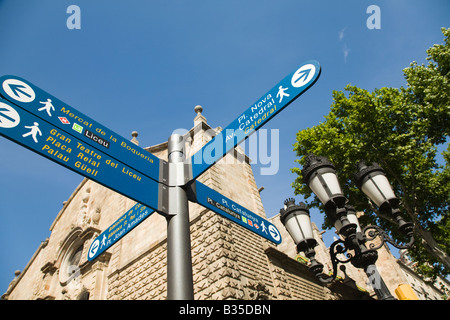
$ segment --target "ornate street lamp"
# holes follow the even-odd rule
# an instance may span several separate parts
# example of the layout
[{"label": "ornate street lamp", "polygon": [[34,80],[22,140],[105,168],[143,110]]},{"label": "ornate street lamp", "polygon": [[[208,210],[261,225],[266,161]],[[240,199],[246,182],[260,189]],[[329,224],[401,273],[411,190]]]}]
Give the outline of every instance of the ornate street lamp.
[{"label": "ornate street lamp", "polygon": [[311,260],[309,270],[315,274],[321,274],[324,266],[315,260],[315,254],[314,247],[317,246],[317,242],[314,237],[310,217],[309,210],[306,205],[302,202],[296,205],[294,199],[290,198],[284,201],[285,206],[280,211],[280,217],[281,221],[296,244],[297,252],[304,252],[306,257]]},{"label": "ornate street lamp", "polygon": [[[340,187],[336,173],[336,169],[330,161],[324,157],[318,157],[314,155],[308,155],[302,173],[305,182],[318,197],[324,205],[326,215],[333,223],[337,231],[343,238],[335,241],[330,247],[330,254],[333,267],[333,275],[330,277],[322,273],[324,267],[315,258],[314,247],[318,244],[312,237],[312,228],[310,224],[309,211],[304,204],[295,205],[293,198],[286,200],[284,209],[280,209],[280,219],[296,243],[298,252],[303,251],[311,261],[310,270],[322,283],[330,283],[336,278],[338,263],[350,263],[357,268],[363,268],[372,282],[375,292],[380,300],[390,300],[394,299],[377,270],[375,264],[378,257],[377,251],[386,241],[400,249],[409,248],[413,242],[413,224],[405,222],[401,217],[398,207],[399,202],[394,193],[381,167],[375,164],[369,167],[362,163],[358,164],[359,171],[355,176],[358,186],[383,212],[387,212],[396,219],[399,224],[399,231],[410,239],[406,245],[401,245],[392,240],[379,226],[370,225],[361,230],[355,209],[349,205]],[[382,242],[377,246],[370,244],[368,248],[365,244],[379,236]],[[346,254],[344,260],[340,254]]]},{"label": "ornate street lamp", "polygon": [[302,173],[304,181],[317,196],[324,205],[326,214],[333,223],[340,222],[340,233],[345,236],[350,233],[354,232],[357,226],[349,222],[346,216],[347,214],[345,207],[346,199],[342,191],[336,174],[336,170],[333,164],[325,157],[319,157],[312,155],[308,155]]},{"label": "ornate street lamp", "polygon": [[412,222],[407,222],[401,217],[399,207],[398,209],[399,201],[395,195],[383,169],[377,164],[373,162],[371,166],[367,166],[364,162],[360,162],[357,165],[358,172],[354,175],[355,182],[359,189],[364,193],[378,206],[380,211],[387,214],[396,220],[399,226],[399,232],[404,235],[410,238],[410,243],[406,246],[410,247],[414,241],[413,234],[414,226]]}]

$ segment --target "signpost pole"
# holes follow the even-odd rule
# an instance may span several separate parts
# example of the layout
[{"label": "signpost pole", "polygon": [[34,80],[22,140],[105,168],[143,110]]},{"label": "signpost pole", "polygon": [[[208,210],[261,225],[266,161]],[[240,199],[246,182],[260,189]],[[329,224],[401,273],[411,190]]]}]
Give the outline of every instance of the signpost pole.
[{"label": "signpost pole", "polygon": [[[189,216],[188,201],[186,192],[180,184],[173,187],[169,187],[169,214],[167,218],[167,296],[168,300],[194,300],[193,286],[192,265]],[[178,134],[174,134],[169,137],[168,144],[169,174],[169,179],[175,176],[184,175],[184,161],[185,157],[184,150],[184,140],[182,136]]]}]

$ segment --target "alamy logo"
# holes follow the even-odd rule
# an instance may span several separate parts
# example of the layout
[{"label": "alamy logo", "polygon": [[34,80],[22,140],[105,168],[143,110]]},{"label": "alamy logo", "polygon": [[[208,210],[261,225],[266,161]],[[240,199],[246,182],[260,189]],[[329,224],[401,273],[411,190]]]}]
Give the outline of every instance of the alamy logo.
[{"label": "alamy logo", "polygon": [[[243,152],[236,152],[234,157],[224,157],[222,164],[240,164],[245,163],[247,151],[249,159],[252,159],[252,165],[259,165],[260,175],[274,175],[278,172],[280,160],[279,153],[279,129],[261,129],[247,139],[248,143],[241,143],[239,146]],[[193,163],[206,163],[210,164],[216,161],[215,155],[223,153],[224,144],[223,146],[221,135],[231,136],[234,135],[234,130],[227,130],[217,133],[212,129],[206,130],[206,134],[217,137],[216,138],[213,143],[207,146],[203,151],[203,153],[197,152],[192,158]],[[184,129],[178,129],[172,132],[177,133],[184,135],[188,131]]]},{"label": "alamy logo", "polygon": [[367,8],[366,12],[367,14],[371,14],[368,18],[366,22],[366,24],[367,28],[371,30],[376,29],[381,29],[381,11],[379,6],[375,5],[371,5]]},{"label": "alamy logo", "polygon": [[367,284],[367,286],[371,287],[374,289],[381,289],[381,277],[375,265],[371,265],[367,267],[366,273],[368,277]]},{"label": "alamy logo", "polygon": [[81,10],[79,6],[75,5],[69,5],[71,6],[67,7],[66,13],[71,15],[67,18],[66,25],[69,30],[77,29],[81,29]]}]

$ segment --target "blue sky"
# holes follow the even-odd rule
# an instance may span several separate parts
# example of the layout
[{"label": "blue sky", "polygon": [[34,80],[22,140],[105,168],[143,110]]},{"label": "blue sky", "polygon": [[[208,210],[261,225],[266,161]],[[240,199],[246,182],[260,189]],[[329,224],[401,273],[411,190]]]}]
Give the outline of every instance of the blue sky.
[{"label": "blue sky", "polygon": [[[390,1],[370,0],[316,1],[284,0],[170,1],[54,0],[26,1],[0,0],[0,75],[15,75],[26,79],[121,135],[131,139],[131,131],[138,130],[140,146],[155,145],[167,140],[174,129],[189,129],[193,126],[194,107],[199,104],[204,108],[203,114],[212,127],[226,126],[302,62],[311,59],[319,61],[322,67],[322,75],[313,87],[268,123],[264,129],[280,129],[280,165],[277,175],[262,176],[258,164],[253,167],[257,184],[265,187],[261,197],[268,217],[277,214],[285,198],[294,196],[291,184],[296,176],[289,171],[295,165],[293,147],[296,132],[318,124],[329,111],[332,90],[341,90],[349,83],[370,90],[386,86],[399,87],[406,84],[401,71],[413,61],[425,63],[426,49],[443,40],[440,27],[449,27],[450,5],[449,0],[413,1],[400,0]],[[41,242],[50,235],[49,227],[67,199],[81,181],[82,177],[0,136],[0,174],[1,228],[0,239],[0,292],[4,293],[16,270],[22,270]],[[66,25],[68,5],[77,4],[81,10],[81,30],[69,30]],[[366,8],[373,4],[378,5],[381,13],[381,29],[368,29]],[[319,211],[312,211],[312,219],[320,226],[323,220]],[[333,233],[327,232],[328,245]]]}]

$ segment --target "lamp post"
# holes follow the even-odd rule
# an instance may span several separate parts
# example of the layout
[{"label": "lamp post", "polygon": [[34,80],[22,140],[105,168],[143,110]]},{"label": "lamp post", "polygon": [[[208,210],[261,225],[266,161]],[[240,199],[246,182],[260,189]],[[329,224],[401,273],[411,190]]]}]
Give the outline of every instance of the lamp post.
[{"label": "lamp post", "polygon": [[[334,165],[324,157],[319,157],[311,154],[307,156],[305,165],[302,171],[304,181],[317,196],[324,205],[326,215],[333,223],[337,231],[342,237],[331,244],[330,249],[330,255],[333,268],[333,275],[329,276],[322,273],[324,267],[315,258],[314,248],[318,243],[313,239],[311,223],[309,217],[309,211],[305,204],[295,205],[294,199],[286,199],[284,208],[280,210],[280,218],[296,244],[298,252],[304,252],[311,262],[309,269],[322,283],[330,283],[336,279],[338,263],[350,263],[357,268],[363,268],[372,284],[379,300],[390,300],[394,299],[377,270],[375,263],[378,257],[377,251],[386,241],[400,249],[409,248],[413,242],[413,223],[403,221],[398,207],[399,201],[396,197],[382,168],[376,164],[369,166],[362,162],[357,165],[358,171],[355,175],[356,184],[379,208],[381,212],[390,214],[399,223],[399,232],[410,238],[406,245],[398,244],[387,235],[380,227],[373,225],[368,226],[361,230],[355,209],[349,204],[340,187]],[[381,243],[377,246],[373,244],[366,246],[367,242],[375,239],[380,236]],[[346,254],[346,258],[342,258],[340,254]]]}]

